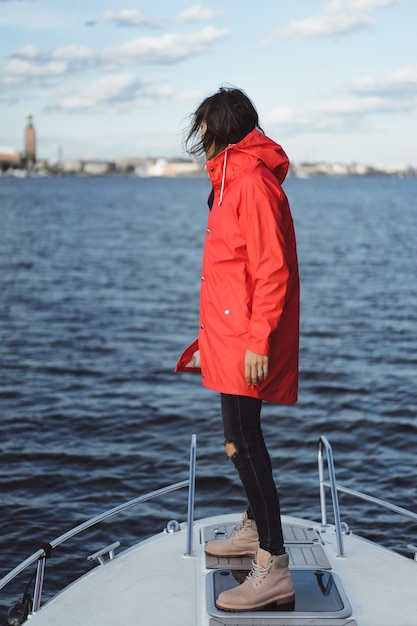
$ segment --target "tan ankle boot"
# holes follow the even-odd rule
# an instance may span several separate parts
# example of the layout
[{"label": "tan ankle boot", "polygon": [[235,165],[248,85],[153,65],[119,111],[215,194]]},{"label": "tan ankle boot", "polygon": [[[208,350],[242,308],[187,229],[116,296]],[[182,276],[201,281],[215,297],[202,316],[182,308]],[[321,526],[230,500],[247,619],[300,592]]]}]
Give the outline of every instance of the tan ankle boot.
[{"label": "tan ankle boot", "polygon": [[259,545],[259,535],[254,520],[248,519],[246,511],[241,522],[235,526],[228,538],[224,540],[213,540],[206,543],[205,550],[206,554],[219,557],[229,557],[249,555],[255,555]]},{"label": "tan ankle boot", "polygon": [[288,567],[289,559],[288,554],[274,556],[259,547],[252,565],[252,570],[242,584],[230,590],[226,590],[219,594],[216,605],[219,609],[230,611],[245,611],[261,609],[271,603],[286,604],[294,601],[295,596],[292,578]]}]

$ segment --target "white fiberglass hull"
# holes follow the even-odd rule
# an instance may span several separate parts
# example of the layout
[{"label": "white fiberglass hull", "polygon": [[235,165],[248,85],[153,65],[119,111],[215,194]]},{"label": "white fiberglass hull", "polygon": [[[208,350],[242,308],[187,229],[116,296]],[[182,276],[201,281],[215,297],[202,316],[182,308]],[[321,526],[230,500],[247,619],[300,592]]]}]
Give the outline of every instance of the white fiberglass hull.
[{"label": "white fiberglass hull", "polygon": [[122,625],[165,626],[275,625],[303,625],[417,626],[417,563],[351,534],[344,535],[346,557],[338,557],[334,526],[326,526],[296,518],[283,517],[284,531],[295,583],[296,598],[295,605],[284,610],[267,610],[249,613],[226,613],[215,608],[215,594],[220,584],[237,584],[230,572],[250,568],[250,559],[225,559],[217,561],[204,555],[204,542],[218,529],[226,531],[239,520],[239,515],[228,515],[194,522],[194,556],[185,556],[186,536],[185,524],[176,532],[159,534],[136,545],[96,568],[66,589],[44,606],[29,621],[34,626],[108,626]]}]

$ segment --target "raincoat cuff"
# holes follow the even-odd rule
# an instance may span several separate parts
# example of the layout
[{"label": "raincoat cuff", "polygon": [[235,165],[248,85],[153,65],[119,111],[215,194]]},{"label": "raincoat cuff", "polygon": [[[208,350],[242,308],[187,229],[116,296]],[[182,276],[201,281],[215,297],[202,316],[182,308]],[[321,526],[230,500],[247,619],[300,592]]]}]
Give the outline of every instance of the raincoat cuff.
[{"label": "raincoat cuff", "polygon": [[191,361],[194,353],[199,350],[198,339],[195,339],[183,352],[180,357],[178,361],[174,370],[175,373],[180,372],[197,373],[201,373],[201,367],[187,367],[187,363]]},{"label": "raincoat cuff", "polygon": [[257,354],[265,356],[269,356],[269,340],[251,338],[248,342],[247,349]]}]

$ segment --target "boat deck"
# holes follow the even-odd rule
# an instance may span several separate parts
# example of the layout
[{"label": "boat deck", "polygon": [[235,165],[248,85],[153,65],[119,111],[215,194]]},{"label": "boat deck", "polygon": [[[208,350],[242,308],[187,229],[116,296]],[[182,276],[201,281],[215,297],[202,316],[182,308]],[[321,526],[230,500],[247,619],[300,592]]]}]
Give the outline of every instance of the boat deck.
[{"label": "boat deck", "polygon": [[[204,544],[208,539],[225,537],[240,517],[228,515],[199,521],[194,523],[194,557],[185,556],[185,523],[178,532],[160,534],[125,551],[93,570],[53,599],[29,620],[33,626],[113,626],[120,623],[137,626],[391,626],[415,626],[417,622],[417,563],[349,534],[345,536],[347,558],[336,557],[336,534],[332,526],[325,527],[295,518],[283,517],[285,540],[295,584],[296,599],[294,604],[282,607],[272,606],[256,612],[228,613],[215,608],[215,599],[222,590],[238,584],[245,576],[251,565],[251,558],[218,559],[204,555]],[[395,595],[391,592],[395,579]]]},{"label": "boat deck", "polygon": [[99,566],[71,585],[43,606],[41,610],[30,618],[30,624],[46,626],[117,626],[122,624],[128,626],[196,626],[195,567],[195,558],[184,557],[185,538],[183,532],[171,534],[161,534],[120,554],[103,566]]}]

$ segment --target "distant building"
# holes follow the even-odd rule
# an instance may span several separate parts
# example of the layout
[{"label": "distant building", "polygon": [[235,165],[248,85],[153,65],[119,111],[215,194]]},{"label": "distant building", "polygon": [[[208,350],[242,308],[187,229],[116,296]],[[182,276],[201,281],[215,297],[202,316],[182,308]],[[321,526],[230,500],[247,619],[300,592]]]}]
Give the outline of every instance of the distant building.
[{"label": "distant building", "polygon": [[66,160],[62,161],[62,159],[59,163],[59,168],[63,173],[70,174],[78,174],[82,172],[82,170],[83,164],[81,160]]},{"label": "distant building", "polygon": [[185,159],[171,160],[166,163],[165,172],[165,176],[186,176],[184,177],[193,176],[198,176],[203,175],[204,171],[201,165],[194,161],[189,160]]},{"label": "distant building", "polygon": [[190,160],[180,159],[175,160],[171,159],[160,158],[158,159],[147,159],[142,163],[135,166],[134,171],[135,175],[141,177],[166,177],[197,176],[202,174],[202,168],[197,163]]},{"label": "distant building", "polygon": [[33,125],[33,117],[30,112],[27,117],[27,124],[25,129],[24,138],[24,156],[26,163],[27,169],[33,169],[36,162],[36,136],[35,129]]},{"label": "distant building", "polygon": [[138,171],[145,171],[148,163],[148,159],[144,158],[134,157],[124,157],[115,159],[115,166],[116,172],[126,174],[130,174],[134,173],[136,168],[138,168]]},{"label": "distant building", "polygon": [[18,168],[22,166],[22,155],[13,148],[5,147],[0,147],[0,170],[5,171],[11,168]]},{"label": "distant building", "polygon": [[84,162],[82,170],[84,174],[92,175],[96,176],[108,174],[112,172],[115,168],[114,163],[104,161],[96,160],[88,161]]},{"label": "distant building", "polygon": [[112,162],[97,160],[90,160],[86,161],[73,159],[75,160],[64,160],[60,162],[60,171],[65,174],[80,174],[96,176],[109,174],[115,171],[115,164]]}]

